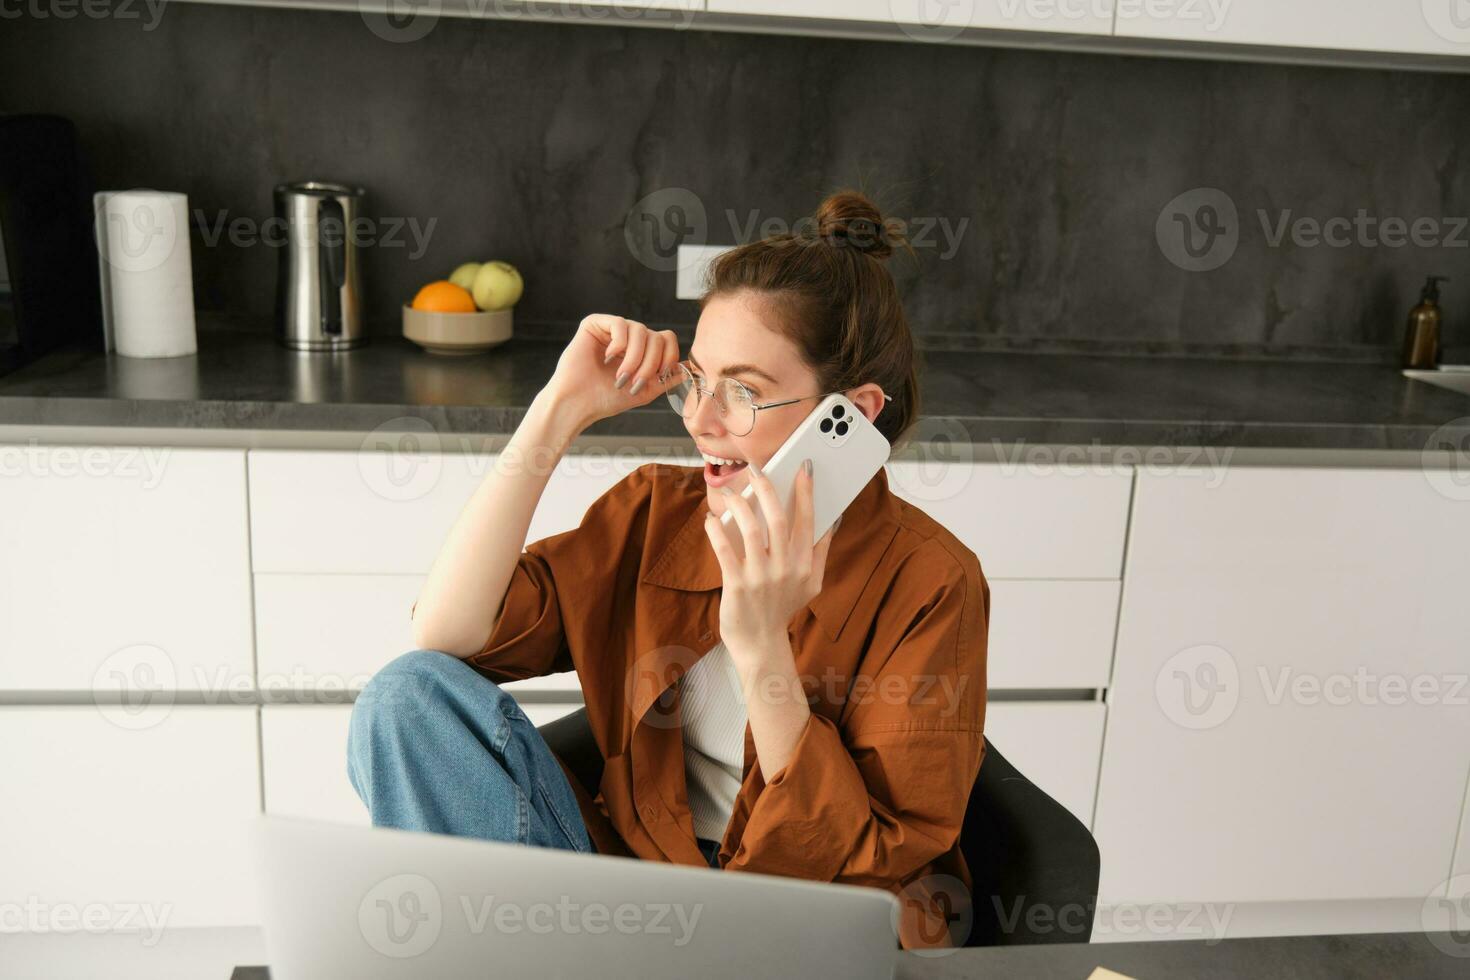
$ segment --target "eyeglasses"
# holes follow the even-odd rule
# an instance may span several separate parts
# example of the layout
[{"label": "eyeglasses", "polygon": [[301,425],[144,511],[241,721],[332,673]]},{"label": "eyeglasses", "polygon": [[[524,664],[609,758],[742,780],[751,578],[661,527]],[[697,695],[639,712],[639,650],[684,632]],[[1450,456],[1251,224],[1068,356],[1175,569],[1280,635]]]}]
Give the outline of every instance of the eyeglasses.
[{"label": "eyeglasses", "polygon": [[[701,396],[708,395],[713,397],[721,416],[723,425],[734,436],[744,436],[753,429],[758,411],[787,405],[815,398],[824,397],[826,393],[758,404],[749,389],[736,378],[723,378],[712,390],[704,386],[702,377],[694,373],[684,361],[675,367],[675,376],[682,374],[677,384],[667,390],[667,398],[674,409],[687,419],[697,412]],[[670,375],[661,375],[660,380],[666,382]],[[892,397],[884,394],[885,401]]]}]

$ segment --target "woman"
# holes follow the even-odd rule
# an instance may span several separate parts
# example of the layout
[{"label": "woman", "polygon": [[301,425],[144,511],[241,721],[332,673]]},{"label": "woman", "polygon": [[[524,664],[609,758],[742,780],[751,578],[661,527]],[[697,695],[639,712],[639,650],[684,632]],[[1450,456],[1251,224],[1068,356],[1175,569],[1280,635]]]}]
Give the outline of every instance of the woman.
[{"label": "woman", "polygon": [[[893,444],[910,429],[919,409],[913,343],[886,259],[898,237],[864,196],[844,191],[822,202],[812,234],[777,235],[727,251],[716,259],[687,363],[681,361],[675,334],[611,315],[587,316],[496,464],[459,517],[411,612],[417,647],[376,674],[356,701],[350,730],[349,777],[378,825],[888,888],[905,901],[898,934],[904,948],[960,943],[970,880],[956,841],[982,757],[989,591],[976,556],[944,528],[893,494],[881,469],[828,532],[813,542],[810,474],[798,475],[791,510],[783,512],[761,468],[825,393],[841,390]],[[659,463],[640,466],[591,505],[578,528],[524,546],[530,519],[561,453],[591,422],[664,398],[675,404],[706,462],[703,471]],[[569,776],[500,683],[576,669],[605,769],[596,797]],[[768,543],[740,491],[749,483],[772,520]],[[733,510],[742,548],[716,518]]]}]

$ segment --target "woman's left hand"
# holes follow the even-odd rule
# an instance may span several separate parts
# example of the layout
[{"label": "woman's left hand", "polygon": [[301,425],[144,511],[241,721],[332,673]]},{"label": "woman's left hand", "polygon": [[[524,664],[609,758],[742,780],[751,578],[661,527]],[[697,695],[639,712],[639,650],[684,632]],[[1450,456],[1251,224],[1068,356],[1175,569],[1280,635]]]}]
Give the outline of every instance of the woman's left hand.
[{"label": "woman's left hand", "polygon": [[726,495],[726,505],[738,527],[744,554],[740,554],[720,520],[711,513],[706,517],[705,529],[722,569],[723,583],[720,611],[721,639],[737,661],[787,639],[787,629],[794,616],[821,592],[826,560],[836,525],[813,543],[813,477],[804,467],[797,475],[792,492],[793,502],[791,514],[782,506],[775,489],[764,473],[751,472],[750,480],[769,528],[769,546],[764,543],[765,532],[748,500],[733,492]]}]

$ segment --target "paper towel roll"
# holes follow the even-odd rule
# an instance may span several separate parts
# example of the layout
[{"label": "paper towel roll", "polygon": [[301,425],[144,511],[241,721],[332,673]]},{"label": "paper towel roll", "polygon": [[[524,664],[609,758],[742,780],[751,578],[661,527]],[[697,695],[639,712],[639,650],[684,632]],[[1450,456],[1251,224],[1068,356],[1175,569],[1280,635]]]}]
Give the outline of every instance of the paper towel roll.
[{"label": "paper towel roll", "polygon": [[97,192],[95,200],[106,348],[127,357],[170,357],[197,353],[187,199],[182,193],[141,190]]}]

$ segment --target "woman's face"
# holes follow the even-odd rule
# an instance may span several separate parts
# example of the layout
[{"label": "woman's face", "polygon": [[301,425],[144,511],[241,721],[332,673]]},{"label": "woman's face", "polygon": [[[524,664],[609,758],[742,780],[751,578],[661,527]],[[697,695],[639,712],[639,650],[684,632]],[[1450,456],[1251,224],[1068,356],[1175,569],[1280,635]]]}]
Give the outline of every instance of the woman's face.
[{"label": "woman's face", "polygon": [[[822,395],[815,372],[806,366],[794,344],[765,325],[758,303],[752,302],[748,293],[712,298],[701,313],[694,341],[684,357],[709,390],[726,377],[736,378],[749,388],[756,405],[798,397],[804,400],[755,412],[755,424],[747,434],[736,435],[727,430],[714,398],[701,396],[696,410],[683,421],[700,452],[763,467],[821,399],[804,396]],[[726,506],[721,486],[727,486],[738,495],[749,483],[748,466],[742,465],[727,477],[720,477],[707,462],[705,466],[708,508],[716,517],[723,514]],[[881,390],[873,383],[845,392],[871,421],[882,402]]]}]

